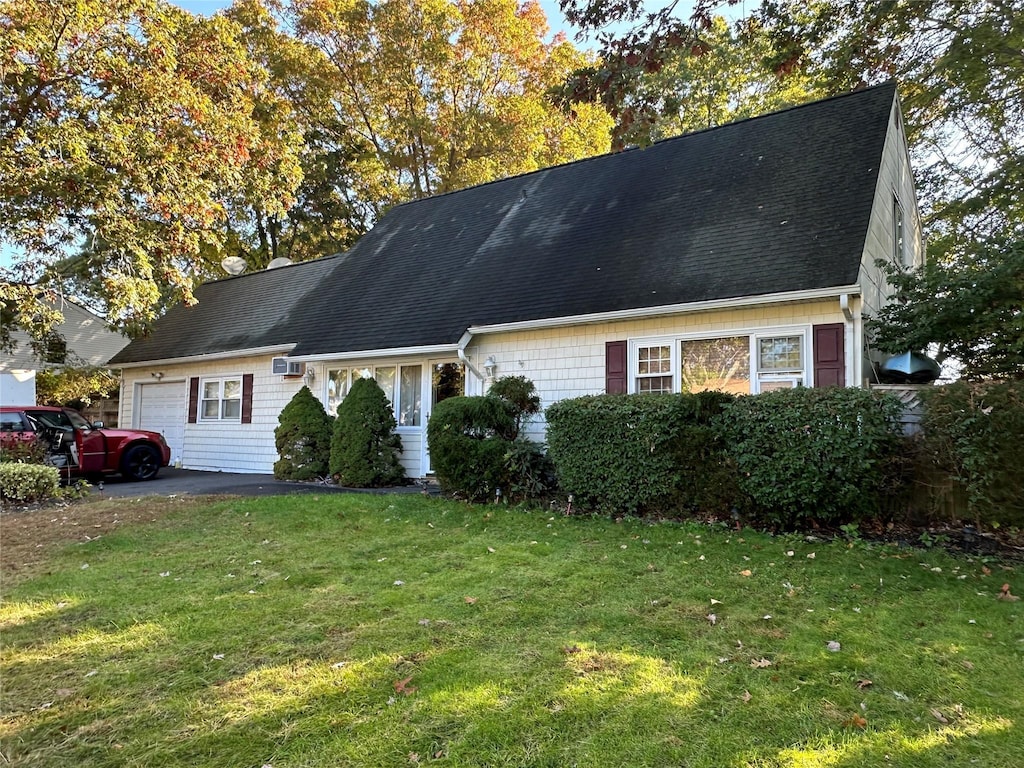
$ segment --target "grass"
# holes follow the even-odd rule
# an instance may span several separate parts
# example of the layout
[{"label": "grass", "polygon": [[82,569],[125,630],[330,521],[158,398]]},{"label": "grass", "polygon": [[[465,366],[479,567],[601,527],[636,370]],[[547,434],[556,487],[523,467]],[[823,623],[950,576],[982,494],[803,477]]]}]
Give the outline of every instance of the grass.
[{"label": "grass", "polygon": [[67,513],[31,512],[39,523],[26,543],[29,517],[3,517],[2,761],[23,766],[274,766],[725,766],[1012,766],[1024,764],[1024,636],[1020,603],[997,600],[1001,585],[1019,577],[1017,567],[940,553],[785,537],[690,524],[644,524],[456,504],[413,496],[332,495],[170,503],[156,500],[85,503]]}]

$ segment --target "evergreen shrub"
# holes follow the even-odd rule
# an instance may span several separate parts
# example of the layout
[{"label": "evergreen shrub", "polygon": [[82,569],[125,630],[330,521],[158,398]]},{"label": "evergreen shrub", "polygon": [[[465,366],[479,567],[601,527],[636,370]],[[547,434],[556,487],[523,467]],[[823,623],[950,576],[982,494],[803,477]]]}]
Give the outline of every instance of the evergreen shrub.
[{"label": "evergreen shrub", "polygon": [[56,467],[37,464],[10,462],[1,462],[0,467],[0,499],[6,501],[27,502],[42,501],[55,497],[59,490],[59,473]]},{"label": "evergreen shrub", "polygon": [[739,484],[746,498],[745,511],[760,522],[787,528],[812,522],[845,523],[878,513],[880,496],[888,483],[887,473],[900,446],[899,401],[891,395],[878,395],[868,390],[834,387],[821,389],[799,388],[741,397],[726,406],[716,422],[727,454],[737,467]]},{"label": "evergreen shrub", "polygon": [[273,469],[275,478],[285,480],[306,481],[327,476],[332,434],[331,420],[321,403],[307,387],[303,386],[283,409],[279,417],[279,424],[274,433],[276,448],[280,458],[275,463]]},{"label": "evergreen shrub", "polygon": [[361,378],[356,381],[338,408],[331,441],[329,470],[340,485],[351,487],[382,487],[400,484],[405,480],[405,470],[398,460],[402,450],[401,439],[395,432],[397,424],[389,401],[385,393],[373,378]]},{"label": "evergreen shrub", "polygon": [[461,494],[473,500],[486,500],[493,496],[496,489],[509,489],[508,476],[505,467],[505,457],[513,442],[504,436],[515,433],[515,420],[512,410],[500,398],[485,396],[459,396],[445,399],[435,406],[428,423],[428,442],[432,467],[443,488],[447,491]]},{"label": "evergreen shrub", "polygon": [[979,525],[1024,527],[1024,380],[1002,382],[956,383],[922,390],[923,406],[921,449],[931,465],[952,482],[955,494],[966,498],[966,513]]},{"label": "evergreen shrub", "polygon": [[728,508],[735,493],[735,480],[725,461],[711,421],[733,397],[716,391],[695,394],[667,395],[597,395],[559,401],[547,409],[549,455],[553,460],[561,490],[572,495],[580,506],[604,512],[672,517],[688,510],[722,511]]}]

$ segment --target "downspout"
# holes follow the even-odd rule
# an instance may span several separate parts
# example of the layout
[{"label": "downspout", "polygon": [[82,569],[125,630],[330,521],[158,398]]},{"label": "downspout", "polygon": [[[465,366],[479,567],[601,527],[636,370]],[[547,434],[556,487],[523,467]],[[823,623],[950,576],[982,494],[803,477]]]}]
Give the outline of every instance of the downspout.
[{"label": "downspout", "polygon": [[485,380],[484,376],[470,361],[464,351],[474,336],[467,330],[459,340],[457,351],[457,355],[459,359],[477,378],[482,384]]},{"label": "downspout", "polygon": [[862,359],[864,354],[861,341],[859,337],[860,330],[857,326],[856,320],[850,304],[850,296],[847,292],[839,295],[839,304],[844,318],[846,329],[844,336],[844,354],[847,361],[847,370],[844,375],[848,382],[846,386],[861,386],[863,382],[862,373]]}]

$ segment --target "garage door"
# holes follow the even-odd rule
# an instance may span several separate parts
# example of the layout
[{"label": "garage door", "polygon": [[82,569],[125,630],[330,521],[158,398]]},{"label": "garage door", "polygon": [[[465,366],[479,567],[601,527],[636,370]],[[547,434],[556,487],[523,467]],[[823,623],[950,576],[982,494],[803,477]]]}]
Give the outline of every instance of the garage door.
[{"label": "garage door", "polygon": [[143,384],[140,388],[138,428],[162,433],[171,449],[171,463],[180,462],[182,457],[185,424],[186,420],[186,398],[187,394],[185,382]]}]

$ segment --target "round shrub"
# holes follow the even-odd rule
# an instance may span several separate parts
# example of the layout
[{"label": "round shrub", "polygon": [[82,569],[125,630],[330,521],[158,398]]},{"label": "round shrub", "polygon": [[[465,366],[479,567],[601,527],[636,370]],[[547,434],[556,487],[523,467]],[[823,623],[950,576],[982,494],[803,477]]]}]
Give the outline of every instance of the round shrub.
[{"label": "round shrub", "polygon": [[381,487],[399,484],[405,480],[405,470],[398,460],[402,450],[401,438],[394,432],[397,425],[388,397],[372,378],[360,378],[353,384],[348,394],[338,407],[331,444],[329,469],[340,485],[352,487]]},{"label": "round shrub", "polygon": [[513,428],[511,432],[501,435],[507,439],[515,440],[518,436],[524,422],[534,415],[540,412],[540,399],[536,392],[534,383],[524,376],[498,378],[491,386],[487,394],[488,397],[496,398],[505,404],[513,418]]},{"label": "round shrub", "polygon": [[876,395],[869,390],[832,387],[820,389],[801,388],[741,397],[725,407],[717,422],[728,455],[736,464],[740,486],[748,500],[746,512],[762,523],[791,528],[813,521],[837,524],[878,513],[880,492],[887,482],[886,472],[900,444],[899,401],[890,395]]},{"label": "round shrub", "polygon": [[509,489],[508,476],[505,469],[505,457],[511,442],[502,436],[515,432],[515,420],[511,410],[498,397],[460,397],[446,398],[435,406],[428,425],[428,441],[432,467],[445,490],[461,494],[471,499],[480,500],[490,498],[498,488]]},{"label": "round shrub", "polygon": [[37,464],[6,462],[0,462],[0,500],[7,501],[24,502],[45,501],[57,495],[59,488],[59,473],[56,467]]},{"label": "round shrub", "polygon": [[275,477],[284,480],[307,481],[327,475],[331,443],[331,420],[320,402],[307,387],[303,386],[283,409],[279,417],[279,424],[274,433],[276,449],[280,457],[273,467]]}]

